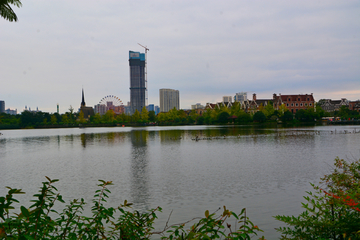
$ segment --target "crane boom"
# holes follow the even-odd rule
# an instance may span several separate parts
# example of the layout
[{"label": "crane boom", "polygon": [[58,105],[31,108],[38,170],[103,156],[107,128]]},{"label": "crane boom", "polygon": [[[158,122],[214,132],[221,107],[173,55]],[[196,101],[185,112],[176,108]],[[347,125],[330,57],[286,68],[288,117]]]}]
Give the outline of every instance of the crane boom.
[{"label": "crane boom", "polygon": [[145,48],[145,52],[146,54],[148,50],[149,52],[149,49],[145,46],[144,46],[139,43],[137,44],[139,45],[144,48]]},{"label": "crane boom", "polygon": [[146,93],[145,100],[146,100],[145,105],[148,106],[148,92],[147,88],[148,90],[147,81],[147,51],[149,51],[149,49],[145,46],[144,46],[139,43],[137,44],[139,45],[145,49],[145,85],[146,83],[145,90],[145,95]]}]

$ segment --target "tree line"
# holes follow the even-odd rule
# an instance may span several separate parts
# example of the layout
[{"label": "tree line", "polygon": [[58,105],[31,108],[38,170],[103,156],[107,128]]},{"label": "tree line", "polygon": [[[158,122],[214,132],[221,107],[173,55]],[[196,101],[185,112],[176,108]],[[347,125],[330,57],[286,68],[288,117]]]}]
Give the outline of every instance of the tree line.
[{"label": "tree line", "polygon": [[23,111],[20,115],[11,115],[3,113],[0,114],[0,129],[15,128],[33,128],[56,127],[78,127],[79,125],[88,126],[105,126],[128,125],[191,125],[195,124],[200,125],[227,124],[248,124],[270,122],[279,122],[287,124],[306,122],[310,123],[318,121],[325,117],[335,117],[343,119],[360,119],[359,112],[349,110],[346,106],[342,106],[338,111],[330,112],[326,112],[317,104],[315,108],[301,109],[294,114],[289,111],[284,104],[277,109],[274,108],[271,102],[265,106],[260,105],[258,111],[249,110],[247,111],[241,109],[239,103],[235,102],[230,108],[223,106],[217,106],[212,109],[204,109],[202,115],[198,114],[194,109],[189,111],[173,109],[168,112],[162,112],[156,115],[154,111],[149,111],[144,107],[141,112],[136,110],[134,114],[130,115],[124,113],[118,114],[111,110],[107,111],[104,115],[96,114],[89,118],[85,118],[83,112],[78,113],[74,112],[74,109],[70,106],[69,110],[63,114],[55,113]]}]

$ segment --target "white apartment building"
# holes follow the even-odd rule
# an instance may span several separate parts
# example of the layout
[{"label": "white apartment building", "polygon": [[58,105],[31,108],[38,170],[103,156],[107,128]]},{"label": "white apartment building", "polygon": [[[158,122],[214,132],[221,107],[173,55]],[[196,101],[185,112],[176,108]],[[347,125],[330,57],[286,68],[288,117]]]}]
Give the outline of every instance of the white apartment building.
[{"label": "white apartment building", "polygon": [[196,105],[191,105],[191,109],[195,110],[196,109],[204,109],[204,106],[199,103],[194,104]]},{"label": "white apartment building", "polygon": [[223,102],[232,102],[232,96],[223,96]]},{"label": "white apartment building", "polygon": [[175,107],[178,111],[179,109],[179,92],[178,90],[170,89],[161,89],[159,90],[160,104],[160,112],[168,112]]}]

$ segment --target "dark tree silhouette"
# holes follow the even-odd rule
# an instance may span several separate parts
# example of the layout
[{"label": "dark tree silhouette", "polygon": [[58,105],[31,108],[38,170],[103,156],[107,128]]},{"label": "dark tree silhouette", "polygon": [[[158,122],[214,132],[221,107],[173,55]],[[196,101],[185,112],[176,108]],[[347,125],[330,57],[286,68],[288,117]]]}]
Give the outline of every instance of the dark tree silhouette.
[{"label": "dark tree silhouette", "polygon": [[257,111],[253,116],[253,121],[256,122],[264,122],[266,121],[266,117],[264,113],[261,111]]},{"label": "dark tree silhouette", "polygon": [[20,0],[0,0],[0,16],[7,20],[11,22],[15,21],[15,23],[18,19],[15,13],[11,7],[10,4],[14,5],[17,7],[21,7],[22,5],[22,4]]}]

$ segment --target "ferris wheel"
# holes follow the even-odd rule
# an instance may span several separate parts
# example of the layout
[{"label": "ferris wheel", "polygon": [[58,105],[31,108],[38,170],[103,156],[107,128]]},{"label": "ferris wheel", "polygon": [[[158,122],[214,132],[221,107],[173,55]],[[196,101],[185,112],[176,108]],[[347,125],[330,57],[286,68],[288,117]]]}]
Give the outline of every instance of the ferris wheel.
[{"label": "ferris wheel", "polygon": [[100,106],[101,105],[109,105],[109,103],[113,103],[111,105],[115,106],[119,106],[123,105],[123,104],[120,98],[117,97],[113,95],[109,95],[104,97],[99,101]]}]

